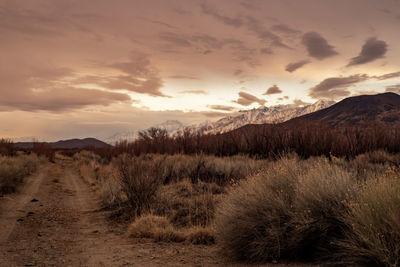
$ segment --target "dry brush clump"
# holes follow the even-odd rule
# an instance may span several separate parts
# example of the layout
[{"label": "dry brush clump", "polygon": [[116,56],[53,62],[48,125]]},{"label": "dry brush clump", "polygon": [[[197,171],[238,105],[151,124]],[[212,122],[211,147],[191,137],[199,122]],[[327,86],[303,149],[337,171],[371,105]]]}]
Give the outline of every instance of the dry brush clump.
[{"label": "dry brush clump", "polygon": [[189,180],[185,180],[160,187],[156,195],[156,200],[152,208],[152,212],[167,217],[175,227],[188,228],[195,226],[208,226],[214,217],[215,205],[219,196],[223,189],[216,184],[212,184],[200,182],[196,184],[192,184]]},{"label": "dry brush clump", "polygon": [[348,227],[346,234],[346,238],[338,243],[342,253],[341,256],[344,264],[350,264],[382,266],[400,266],[400,179],[399,170],[393,168],[388,171],[386,175],[374,180],[369,180],[363,185],[355,198],[347,202],[348,208],[347,214],[344,216],[344,220]]},{"label": "dry brush clump", "polygon": [[152,239],[156,242],[171,242],[178,243],[186,241],[188,243],[196,245],[211,245],[215,243],[215,239],[213,231],[210,227],[195,227],[187,229],[179,229],[172,225],[169,220],[165,217],[152,214],[144,214],[136,219],[128,228],[127,233],[128,237],[133,238],[145,238]]},{"label": "dry brush clump", "polygon": [[139,216],[143,213],[150,211],[151,206],[154,201],[156,192],[162,183],[158,174],[161,169],[157,166],[159,162],[153,165],[150,161],[146,162],[141,162],[127,154],[124,154],[116,159],[116,163],[118,170],[118,177],[121,187],[121,189],[125,195],[131,212],[135,215]]},{"label": "dry brush clump", "polygon": [[[293,158],[283,158],[267,169],[241,183],[230,191],[217,210],[216,219],[216,228],[217,242],[225,254],[234,259],[244,261],[265,262],[279,260],[321,261],[348,266],[370,265],[377,266],[400,266],[400,183],[399,170],[396,164],[399,155],[387,155],[382,152],[365,156],[371,164],[368,175],[361,180],[352,162],[341,159],[312,158],[306,161]],[[381,158],[391,158],[391,165]],[[381,164],[385,165],[386,171],[382,173]]]},{"label": "dry brush clump", "polygon": [[84,181],[90,185],[92,189],[98,192],[104,206],[109,208],[114,207],[119,207],[125,201],[125,197],[123,193],[121,188],[121,184],[118,177],[118,170],[115,165],[111,164],[106,164],[102,158],[96,154],[90,151],[83,150],[79,152],[74,154],[73,158],[75,165]]},{"label": "dry brush clump", "polygon": [[11,193],[15,191],[18,185],[22,182],[25,177],[31,174],[36,170],[38,165],[41,161],[35,154],[27,155],[22,155],[22,154],[14,157],[10,157],[0,156],[0,194]]}]

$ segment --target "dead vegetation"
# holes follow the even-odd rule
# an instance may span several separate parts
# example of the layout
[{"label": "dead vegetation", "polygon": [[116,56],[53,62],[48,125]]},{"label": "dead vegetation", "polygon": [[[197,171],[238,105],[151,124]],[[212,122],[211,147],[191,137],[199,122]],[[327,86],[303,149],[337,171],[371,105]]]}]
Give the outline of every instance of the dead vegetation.
[{"label": "dead vegetation", "polygon": [[313,262],[327,262],[346,265],[369,264],[397,267],[399,259],[400,228],[399,169],[400,156],[380,150],[359,155],[353,159],[339,158],[332,155],[328,157],[312,157],[305,160],[295,154],[284,155],[275,161],[253,159],[247,156],[240,156],[220,158],[206,155],[161,155],[151,154],[136,156],[122,155],[106,163],[92,153],[84,152],[75,155],[75,161],[81,165],[81,174],[90,178],[102,192],[103,202],[121,208],[130,215],[131,221],[126,234],[133,238],[148,238],[158,242],[186,242],[194,244],[218,245],[227,257],[240,261],[261,263],[278,261]]},{"label": "dead vegetation", "polygon": [[26,155],[22,154],[17,155],[19,156],[11,156],[13,157],[5,156],[0,156],[0,194],[12,193],[17,189],[18,185],[22,183],[24,178],[28,176],[34,172],[41,161],[35,154]]}]

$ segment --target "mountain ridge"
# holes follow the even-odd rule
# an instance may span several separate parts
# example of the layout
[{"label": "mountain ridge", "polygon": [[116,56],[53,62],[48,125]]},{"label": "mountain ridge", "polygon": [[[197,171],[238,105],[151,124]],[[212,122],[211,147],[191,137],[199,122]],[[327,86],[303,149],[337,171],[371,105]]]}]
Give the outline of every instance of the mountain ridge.
[{"label": "mountain ridge", "polygon": [[[79,149],[88,147],[101,148],[109,147],[110,145],[98,139],[89,137],[89,138],[78,139],[78,138],[63,140],[58,141],[54,142],[38,142],[39,143],[48,145],[55,149]],[[17,147],[26,149],[33,148],[33,146],[36,142],[16,142],[15,145]]]}]

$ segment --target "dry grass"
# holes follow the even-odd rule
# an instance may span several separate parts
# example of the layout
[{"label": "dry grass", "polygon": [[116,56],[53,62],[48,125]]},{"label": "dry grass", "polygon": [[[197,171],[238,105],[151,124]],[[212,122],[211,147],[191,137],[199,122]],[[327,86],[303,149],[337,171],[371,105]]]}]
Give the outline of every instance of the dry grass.
[{"label": "dry grass", "polygon": [[196,245],[211,245],[215,243],[215,232],[209,227],[192,227],[194,228],[187,229],[185,232],[186,236],[186,240],[190,243]]},{"label": "dry grass", "polygon": [[184,242],[195,244],[217,244],[228,257],[241,261],[268,262],[277,260],[333,263],[349,266],[360,265],[399,266],[400,228],[400,183],[399,172],[400,156],[381,151],[358,155],[355,159],[315,157],[304,160],[294,155],[285,156],[276,161],[256,160],[244,156],[226,157],[221,158],[202,155],[175,155],[171,156],[148,154],[137,157],[121,156],[107,164],[92,154],[81,156],[80,162],[87,166],[80,171],[92,179],[100,190],[105,205],[129,203],[135,217],[128,231],[129,236],[140,238],[149,238],[157,242]]},{"label": "dry grass", "polygon": [[199,227],[195,227],[183,230],[179,230],[173,226],[170,222],[166,217],[149,214],[145,214],[135,220],[129,227],[127,231],[127,235],[132,238],[147,238],[152,239],[156,242],[182,242],[186,241],[192,244],[199,245],[210,245],[215,243],[215,237],[213,231],[209,228]]},{"label": "dry grass", "polygon": [[[399,170],[395,166],[399,156],[393,156],[391,163],[386,162],[387,155],[381,151],[374,155],[365,155],[363,160],[367,160],[371,165],[367,176],[361,179],[355,167],[360,163],[348,162],[333,158],[331,162],[323,158],[313,158],[303,162],[292,158],[284,158],[276,162],[271,169],[266,170],[235,187],[223,200],[217,211],[216,220],[217,242],[229,257],[243,261],[267,262],[277,260],[294,260],[321,261],[345,264],[346,266],[361,265],[388,266],[400,266],[400,187]],[[386,173],[382,173],[381,165],[386,166]],[[381,160],[376,160],[378,154]]]},{"label": "dry grass", "polygon": [[0,157],[0,194],[9,193],[14,192],[19,184],[22,183],[23,179],[34,172],[41,160],[34,154],[29,155],[21,155],[14,157]]},{"label": "dry grass", "polygon": [[389,174],[376,180],[370,180],[362,186],[355,199],[348,202],[349,210],[344,219],[349,229],[346,233],[346,239],[340,241],[339,244],[342,250],[342,257],[346,263],[365,265],[386,266],[400,266],[400,181],[399,170],[389,170]]},{"label": "dry grass", "polygon": [[293,202],[296,182],[301,171],[299,161],[295,158],[290,159],[284,159],[273,165],[273,168],[266,170],[255,176],[251,177],[232,190],[223,200],[217,212],[216,223],[216,232],[218,244],[223,248],[223,252],[233,259],[244,261],[270,261],[282,258],[291,253],[291,248],[288,243],[289,226],[288,222],[294,215]]},{"label": "dry grass", "polygon": [[215,184],[201,183],[193,184],[188,180],[183,180],[179,182],[160,187],[156,196],[156,201],[152,207],[153,212],[167,217],[172,222],[174,226],[179,227],[206,226],[211,222],[214,216],[215,204],[216,203],[215,199],[222,189]]},{"label": "dry grass", "polygon": [[185,241],[185,237],[183,233],[176,230],[165,217],[148,214],[137,218],[130,226],[127,231],[128,237],[143,238],[149,238],[153,239],[158,242],[181,242]]}]

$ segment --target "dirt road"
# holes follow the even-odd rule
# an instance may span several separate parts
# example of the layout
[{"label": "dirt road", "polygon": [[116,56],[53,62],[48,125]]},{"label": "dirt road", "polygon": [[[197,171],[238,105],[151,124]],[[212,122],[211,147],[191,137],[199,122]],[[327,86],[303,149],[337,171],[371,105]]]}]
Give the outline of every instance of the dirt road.
[{"label": "dirt road", "polygon": [[0,266],[162,266],[202,266],[225,265],[219,258],[214,247],[206,247],[183,244],[154,243],[149,240],[133,240],[125,237],[123,227],[112,226],[107,218],[107,212],[101,211],[97,196],[76,173],[71,162],[67,161],[56,163],[41,168],[35,175],[29,177],[17,193],[0,198]]}]

